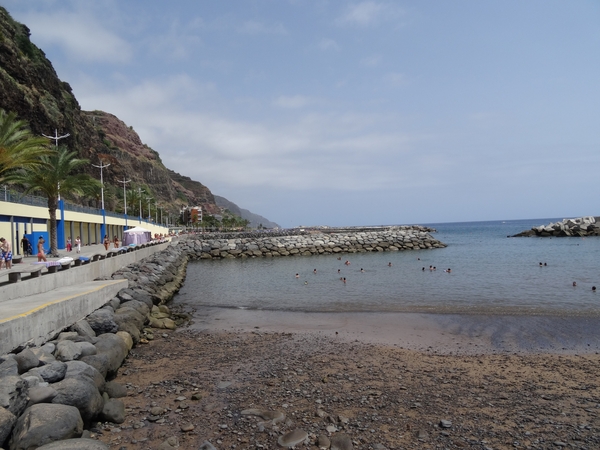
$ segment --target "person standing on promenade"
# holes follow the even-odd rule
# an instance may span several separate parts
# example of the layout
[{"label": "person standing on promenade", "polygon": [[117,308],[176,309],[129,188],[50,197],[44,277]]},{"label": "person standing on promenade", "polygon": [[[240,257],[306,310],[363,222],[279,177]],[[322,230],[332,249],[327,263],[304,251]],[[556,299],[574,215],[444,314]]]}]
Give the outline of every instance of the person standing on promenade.
[{"label": "person standing on promenade", "polygon": [[72,243],[71,238],[70,236],[67,240],[67,251],[70,252],[72,251]]},{"label": "person standing on promenade", "polygon": [[37,247],[37,252],[38,262],[47,262],[45,255],[44,247],[45,241],[41,235],[38,240]]},{"label": "person standing on promenade", "polygon": [[7,270],[8,269],[12,268],[12,256],[11,245],[3,236],[0,240],[0,249],[1,253],[0,260],[0,269],[3,262]]},{"label": "person standing on promenade", "polygon": [[80,253],[81,251],[81,240],[79,236],[78,235],[75,241],[75,242],[77,249],[77,253]]},{"label": "person standing on promenade", "polygon": [[107,234],[104,237],[103,244],[106,251],[108,251],[110,243],[110,241]]},{"label": "person standing on promenade", "polygon": [[113,243],[115,249],[119,248],[119,240],[117,236],[115,234],[114,238]]},{"label": "person standing on promenade", "polygon": [[31,253],[30,245],[31,245],[27,237],[25,236],[24,235],[21,241],[21,246],[23,251],[23,255],[26,256],[30,256],[32,252]]}]

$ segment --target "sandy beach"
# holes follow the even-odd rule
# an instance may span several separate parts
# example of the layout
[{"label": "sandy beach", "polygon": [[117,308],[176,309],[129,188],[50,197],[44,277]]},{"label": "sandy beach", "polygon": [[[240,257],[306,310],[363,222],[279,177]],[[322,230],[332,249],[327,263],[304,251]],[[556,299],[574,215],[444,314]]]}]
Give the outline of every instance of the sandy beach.
[{"label": "sandy beach", "polygon": [[[126,422],[120,425],[106,424],[95,430],[101,440],[118,449],[198,448],[207,440],[217,448],[278,448],[278,439],[296,428],[307,433],[307,439],[295,447],[327,447],[331,441],[337,448],[383,449],[422,448],[600,448],[600,390],[596,379],[600,359],[593,342],[538,339],[525,345],[525,334],[515,332],[523,326],[546,328],[556,327],[556,318],[518,318],[519,325],[491,327],[492,319],[405,315],[390,319],[362,315],[330,317],[231,310],[196,311],[193,325],[174,331],[157,332],[153,341],[134,349],[116,379],[128,388]],[[493,344],[499,329],[506,330],[501,335],[517,352]]]}]

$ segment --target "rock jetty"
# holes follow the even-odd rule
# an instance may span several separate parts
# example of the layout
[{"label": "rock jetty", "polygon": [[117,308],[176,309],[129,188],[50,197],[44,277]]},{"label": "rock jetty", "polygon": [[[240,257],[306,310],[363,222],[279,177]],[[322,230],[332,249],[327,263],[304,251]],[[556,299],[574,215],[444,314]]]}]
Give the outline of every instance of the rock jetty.
[{"label": "rock jetty", "polygon": [[570,219],[563,219],[562,221],[545,225],[537,226],[514,235],[511,237],[530,237],[534,236],[541,237],[569,237],[574,236],[578,237],[591,236],[600,236],[600,217],[587,216],[585,217]]},{"label": "rock jetty", "polygon": [[305,256],[324,254],[394,251],[442,248],[447,245],[432,237],[430,233],[436,231],[430,228],[419,226],[400,226],[396,227],[361,228],[355,229],[334,229],[299,231],[295,234],[284,233],[280,234],[268,233],[236,234],[216,235],[212,234],[200,235],[190,235],[182,244],[191,259],[210,259],[264,257]]}]

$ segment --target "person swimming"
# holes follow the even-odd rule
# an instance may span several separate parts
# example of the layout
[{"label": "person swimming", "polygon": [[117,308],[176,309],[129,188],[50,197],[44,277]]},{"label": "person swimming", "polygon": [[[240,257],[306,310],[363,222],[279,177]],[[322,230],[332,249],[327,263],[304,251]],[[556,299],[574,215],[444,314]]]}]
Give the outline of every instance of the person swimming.
[{"label": "person swimming", "polygon": [[391,267],[392,265],[391,261],[390,263],[389,261],[388,266]]},{"label": "person swimming", "polygon": [[297,272],[295,275],[295,278],[299,278],[299,274]]},{"label": "person swimming", "polygon": [[362,273],[364,273],[365,272],[363,268],[361,268],[360,271]]},{"label": "person swimming", "polygon": [[317,274],[317,270],[316,267],[313,271],[314,274]]}]

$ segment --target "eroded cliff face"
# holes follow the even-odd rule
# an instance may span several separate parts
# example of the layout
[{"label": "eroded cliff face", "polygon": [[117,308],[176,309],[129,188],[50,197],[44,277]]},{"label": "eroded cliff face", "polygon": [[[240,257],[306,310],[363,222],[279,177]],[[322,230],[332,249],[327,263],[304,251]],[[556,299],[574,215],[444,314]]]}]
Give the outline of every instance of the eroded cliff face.
[{"label": "eroded cliff face", "polygon": [[[88,158],[96,165],[102,160],[112,165],[104,172],[106,209],[118,210],[122,203],[122,186],[117,180],[132,179],[130,186],[142,186],[168,212],[177,213],[182,205],[202,206],[207,213],[218,213],[219,209],[210,190],[200,183],[171,171],[164,166],[158,153],[143,143],[136,132],[112,114],[100,111],[87,112],[82,110],[69,85],[59,79],[52,65],[43,52],[29,40],[30,32],[26,26],[13,20],[5,9],[0,6],[0,109],[16,112],[19,118],[28,122],[33,133],[51,135],[57,130],[59,135],[70,134],[69,138],[61,140],[60,144],[78,152],[80,157]],[[95,177],[99,177],[98,169],[91,166],[84,171]],[[97,199],[92,199],[87,202],[93,206]]]}]

